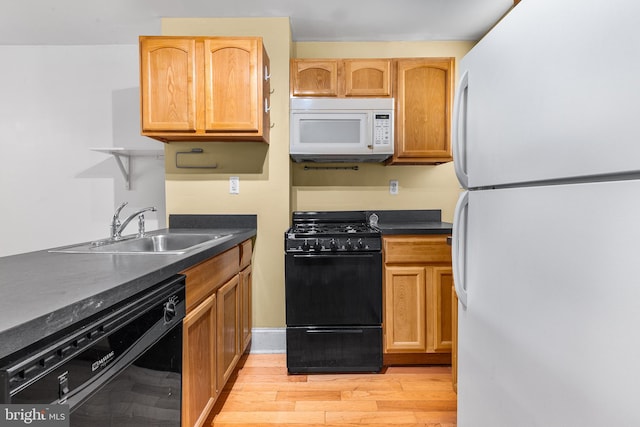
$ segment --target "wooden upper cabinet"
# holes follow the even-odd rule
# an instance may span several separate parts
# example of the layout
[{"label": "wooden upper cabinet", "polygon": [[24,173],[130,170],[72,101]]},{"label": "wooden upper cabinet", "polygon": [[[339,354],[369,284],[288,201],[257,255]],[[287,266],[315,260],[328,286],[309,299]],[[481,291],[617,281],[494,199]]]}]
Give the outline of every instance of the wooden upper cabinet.
[{"label": "wooden upper cabinet", "polygon": [[368,60],[350,59],[343,61],[344,67],[345,96],[362,97],[370,96],[381,97],[389,97],[392,95],[391,90],[391,60],[385,59],[374,59]]},{"label": "wooden upper cabinet", "polygon": [[413,58],[396,60],[396,79],[395,83],[396,115],[395,153],[388,163],[393,164],[434,164],[452,161],[450,128],[454,90],[454,58]]},{"label": "wooden upper cabinet", "polygon": [[142,134],[165,142],[174,141],[259,141],[268,142],[270,125],[269,110],[269,59],[260,37],[156,37],[140,36]]},{"label": "wooden upper cabinet", "polygon": [[291,59],[291,96],[317,96],[338,97],[338,60],[331,59],[323,60],[295,59]]},{"label": "wooden upper cabinet", "polygon": [[205,61],[204,65],[206,110],[205,127],[206,132],[230,131],[258,132],[259,121],[258,116],[258,108],[262,95],[258,90],[256,77],[258,61],[257,39],[228,40],[211,39],[204,42]]},{"label": "wooden upper cabinet", "polygon": [[142,127],[142,132],[173,131],[196,132],[196,81],[195,77],[196,57],[195,40],[156,38],[140,38],[140,45],[141,87]]},{"label": "wooden upper cabinet", "polygon": [[324,97],[391,97],[391,63],[391,59],[291,59],[291,96]]}]

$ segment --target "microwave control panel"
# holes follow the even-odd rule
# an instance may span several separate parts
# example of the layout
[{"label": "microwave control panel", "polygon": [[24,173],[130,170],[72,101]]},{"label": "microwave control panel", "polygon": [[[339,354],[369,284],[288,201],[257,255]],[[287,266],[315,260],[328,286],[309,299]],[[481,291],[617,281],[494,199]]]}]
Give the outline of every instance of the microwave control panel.
[{"label": "microwave control panel", "polygon": [[386,113],[374,112],[374,146],[391,146],[392,128],[392,122],[391,124],[392,117],[391,113],[384,112]]}]

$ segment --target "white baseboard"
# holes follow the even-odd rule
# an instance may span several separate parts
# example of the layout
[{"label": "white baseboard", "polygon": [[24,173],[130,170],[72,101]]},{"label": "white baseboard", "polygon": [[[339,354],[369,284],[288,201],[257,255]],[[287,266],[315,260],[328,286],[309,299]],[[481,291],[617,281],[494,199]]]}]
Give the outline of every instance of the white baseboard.
[{"label": "white baseboard", "polygon": [[252,338],[250,346],[250,353],[257,354],[286,353],[286,328],[252,328]]}]

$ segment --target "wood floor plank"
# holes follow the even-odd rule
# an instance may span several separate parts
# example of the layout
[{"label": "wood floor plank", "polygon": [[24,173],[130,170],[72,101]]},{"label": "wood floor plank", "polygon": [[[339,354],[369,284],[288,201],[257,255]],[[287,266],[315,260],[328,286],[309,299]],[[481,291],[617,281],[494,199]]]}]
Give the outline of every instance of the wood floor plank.
[{"label": "wood floor plank", "polygon": [[302,377],[271,374],[264,375],[262,374],[253,374],[247,375],[238,376],[236,383],[246,383],[250,384],[259,383],[302,383],[307,382],[306,378]]},{"label": "wood floor plank", "polygon": [[340,394],[343,400],[396,400],[452,400],[456,399],[456,394],[452,391],[447,391],[437,390],[433,391],[429,390],[425,391],[396,391],[392,390],[386,391],[375,390],[365,391],[355,390],[357,391],[344,391]]},{"label": "wood floor plank", "polygon": [[457,402],[454,400],[419,400],[421,401],[409,400],[396,401],[390,400],[380,400],[376,402],[378,411],[399,411],[399,410],[428,412],[433,411],[456,411],[457,407]]},{"label": "wood floor plank", "polygon": [[214,419],[214,426],[216,422],[225,423],[231,423],[249,425],[257,423],[266,423],[280,425],[284,425],[294,423],[302,423],[325,424],[325,413],[321,411],[315,412],[306,412],[284,411],[280,412],[262,411],[245,412],[225,411],[218,414]]},{"label": "wood floor plank", "polygon": [[416,412],[414,413],[419,423],[444,423],[453,424],[457,422],[457,413],[454,411],[442,412],[439,411],[435,412]]},{"label": "wood floor plank", "polygon": [[[278,412],[297,411],[296,406],[299,402],[289,401],[253,401],[249,402],[233,399],[224,402],[224,411],[237,412],[251,412],[255,411],[264,412]],[[424,410],[428,410],[430,408],[424,408]]]},{"label": "wood floor plank", "polygon": [[400,382],[401,387],[403,391],[431,391],[435,390],[442,391],[452,391],[452,383],[450,378],[448,381],[442,380],[425,380],[427,381],[412,380],[408,381],[402,380]]},{"label": "wood floor plank", "polygon": [[247,391],[242,390],[228,393],[227,401],[257,402],[275,401],[278,393],[279,392],[275,390],[269,391]]},{"label": "wood floor plank", "polygon": [[367,412],[378,411],[378,407],[375,401],[297,401],[295,404],[295,410],[302,412],[314,411],[337,412]]},{"label": "wood floor plank", "polygon": [[242,383],[242,390],[247,391],[267,391],[275,389],[282,391],[344,391],[348,390],[353,391],[366,391],[375,390],[386,391],[390,390],[403,391],[402,383],[395,381],[384,382],[344,383],[322,383],[300,382],[271,382],[257,381],[253,383]]},{"label": "wood floor plank", "polygon": [[341,392],[339,391],[327,390],[329,391],[321,390],[302,390],[298,391],[278,391],[277,394],[276,400],[308,401],[337,401],[341,400]]},{"label": "wood floor plank", "polygon": [[370,412],[326,412],[326,420],[328,423],[332,423],[344,425],[373,425],[371,424],[382,425],[411,424],[416,425],[418,420],[415,414],[412,412],[401,411],[403,412],[386,412],[382,413]]}]

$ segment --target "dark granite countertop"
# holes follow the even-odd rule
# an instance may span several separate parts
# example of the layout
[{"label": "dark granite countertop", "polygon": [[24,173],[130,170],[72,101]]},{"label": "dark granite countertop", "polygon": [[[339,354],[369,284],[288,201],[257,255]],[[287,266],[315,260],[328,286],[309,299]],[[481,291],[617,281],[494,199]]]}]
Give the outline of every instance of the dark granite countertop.
[{"label": "dark granite countertop", "polygon": [[367,211],[367,218],[370,218],[372,214],[378,215],[378,223],[376,227],[380,230],[383,235],[433,234],[451,234],[452,230],[452,224],[447,222],[441,222],[441,210],[382,210],[378,211]]},{"label": "dark granite countertop", "polygon": [[[231,233],[233,237],[215,245],[179,255],[173,254],[95,254],[53,253],[44,250],[0,258],[0,289],[2,293],[0,300],[0,359],[105,309],[174,275],[193,265],[218,254],[257,234],[257,219],[255,215],[171,215],[169,222],[171,232],[195,228],[214,233]],[[148,234],[157,234],[168,230],[156,230]]]}]

